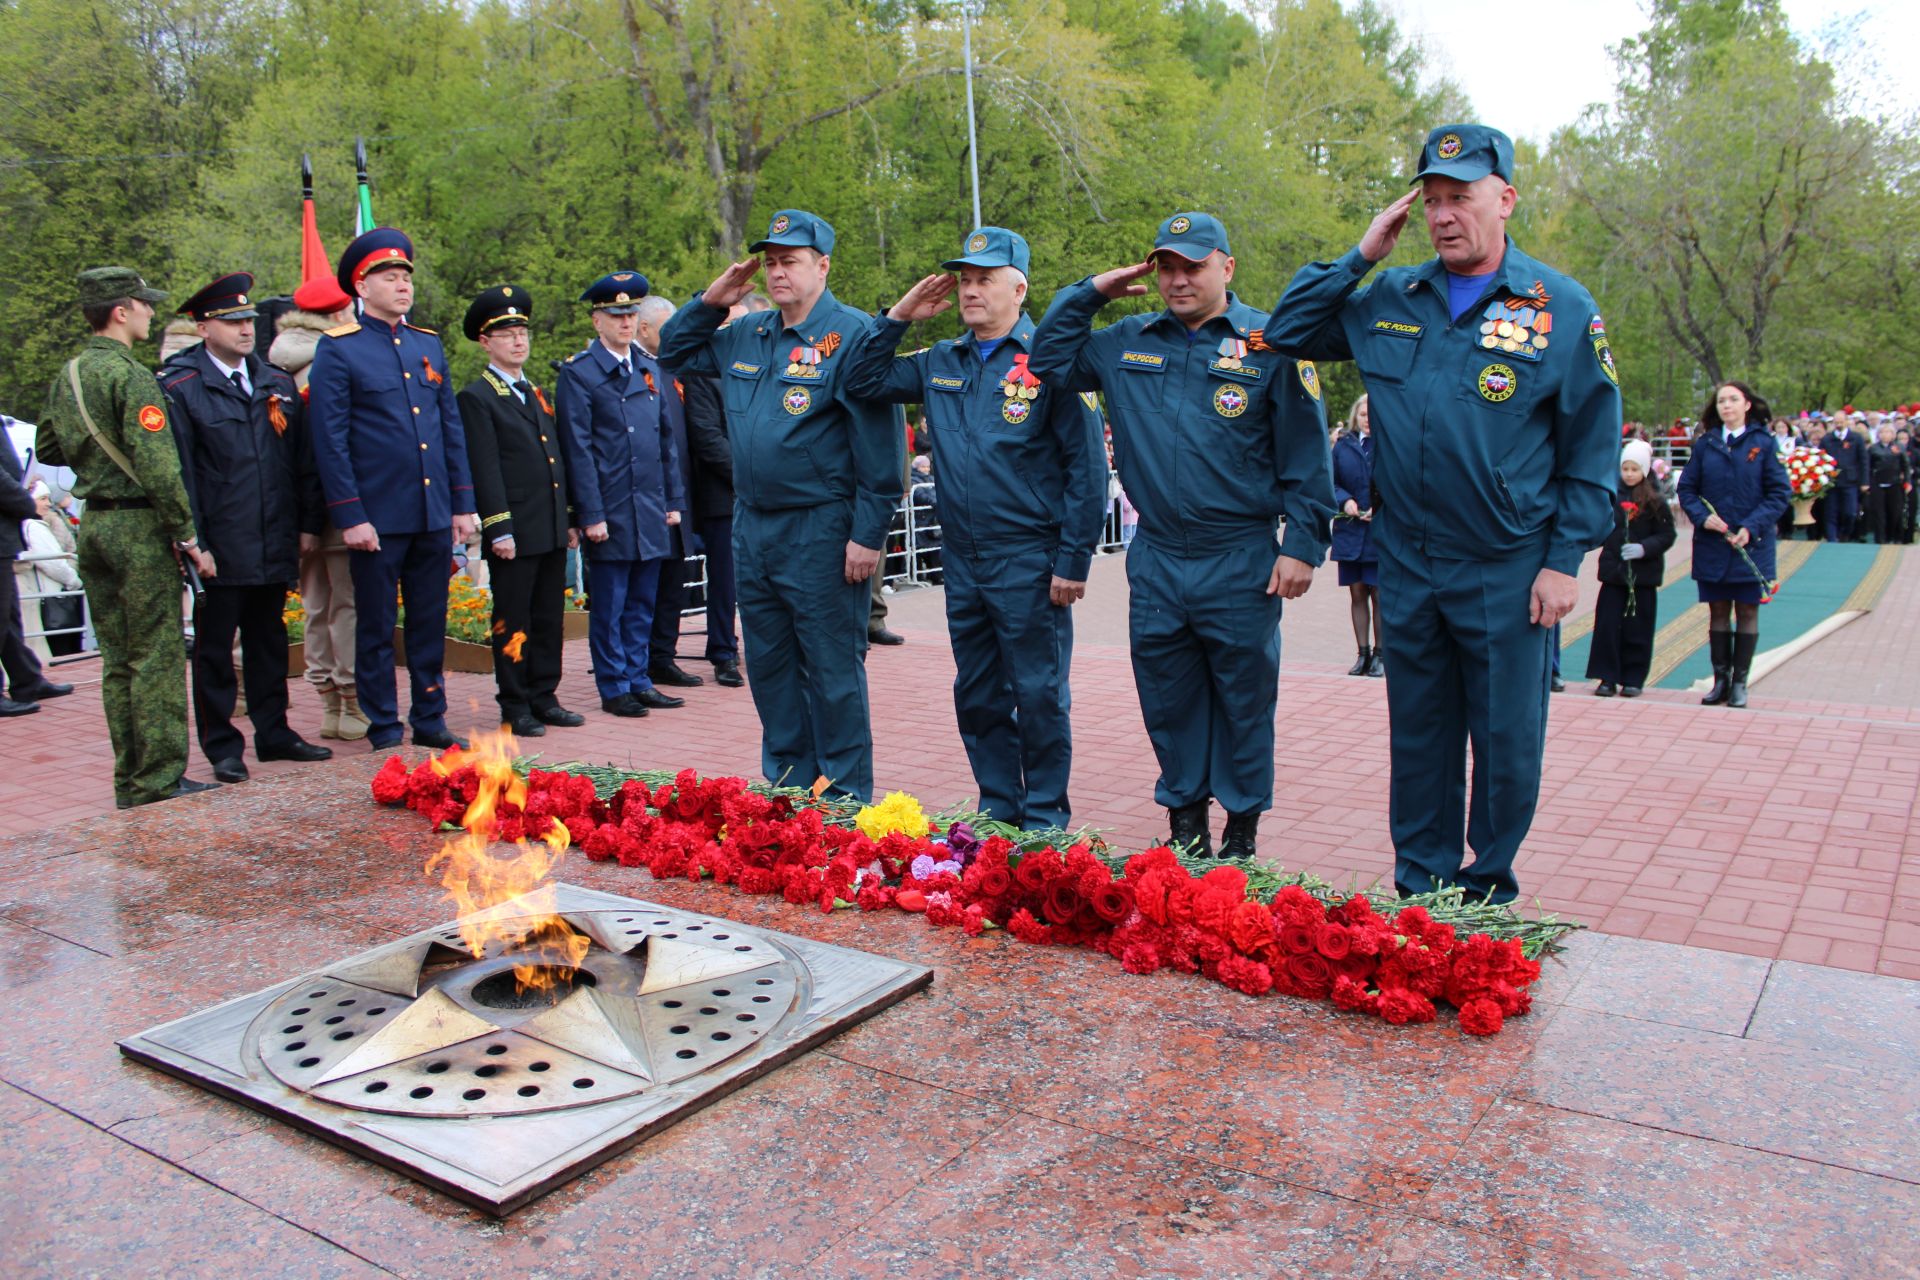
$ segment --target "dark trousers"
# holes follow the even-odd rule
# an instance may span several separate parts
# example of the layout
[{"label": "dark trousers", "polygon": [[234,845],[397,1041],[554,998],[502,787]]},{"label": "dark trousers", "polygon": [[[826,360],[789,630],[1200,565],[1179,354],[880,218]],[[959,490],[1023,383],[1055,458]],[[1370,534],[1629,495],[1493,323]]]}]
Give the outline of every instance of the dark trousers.
[{"label": "dark trousers", "polygon": [[1854,538],[1861,505],[1861,493],[1855,486],[1837,485],[1825,495],[1825,531],[1827,541],[1850,542]]},{"label": "dark trousers", "polygon": [[1586,678],[1631,687],[1644,687],[1650,670],[1656,629],[1657,587],[1639,584],[1632,590],[1633,614],[1627,615],[1628,590],[1624,585],[1602,584],[1597,602]]},{"label": "dark trousers", "polygon": [[[498,703],[504,722],[559,705],[555,695],[562,668],[566,550],[563,546],[549,552],[504,560],[488,554],[492,602],[492,639]],[[522,637],[520,645],[513,645],[515,635]]]},{"label": "dark trousers", "polygon": [[835,793],[868,802],[873,792],[873,755],[866,673],[868,584],[845,582],[845,550],[852,528],[851,502],[840,500],[808,507],[760,511],[739,506],[734,530],[740,594],[739,602],[750,691],[763,729],[763,774],[770,782],[805,787],[824,776]]},{"label": "dark trousers", "polygon": [[[1549,697],[1551,629],[1529,623],[1529,606],[1538,560],[1482,562],[1435,559],[1376,532],[1381,572],[1380,600],[1387,632],[1397,638],[1386,654],[1391,766],[1390,829],[1396,852],[1395,886],[1406,895],[1458,883],[1473,895],[1511,902],[1518,894],[1511,866],[1537,809]],[[1471,801],[1467,781],[1467,750],[1472,745]],[[1476,860],[1462,867],[1469,844]]]},{"label": "dark trousers", "polygon": [[1868,497],[1869,526],[1877,543],[1888,544],[1903,540],[1902,529],[1906,493],[1899,484],[1877,486],[1870,491]]},{"label": "dark trousers", "polygon": [[219,585],[208,583],[195,606],[192,691],[198,741],[208,759],[217,762],[242,757],[246,740],[231,722],[238,689],[231,650],[237,629],[241,644],[248,717],[253,726],[255,747],[284,745],[295,737],[286,722],[289,645],[283,614],[286,591],[285,585]]},{"label": "dark trousers", "polygon": [[650,635],[662,559],[618,560],[589,558],[586,563],[590,599],[589,640],[597,689],[604,700],[653,688],[648,671]]},{"label": "dark trousers", "polygon": [[[698,521],[695,526],[706,561],[705,616],[706,640],[703,657],[709,662],[736,661],[738,653],[735,623],[737,597],[732,540],[732,518],[728,517]],[[691,569],[677,549],[662,566],[650,646],[650,662],[657,665],[675,660],[682,627],[682,616],[690,595],[686,579]]]},{"label": "dark trousers", "polygon": [[44,677],[38,655],[25,643],[23,619],[17,584],[18,580],[12,562],[0,562],[0,626],[4,626],[4,635],[0,635],[0,669],[4,670],[9,690],[24,690],[39,684]]},{"label": "dark trousers", "polygon": [[945,588],[947,617],[956,670],[954,693],[957,726],[979,789],[980,806],[989,816],[1023,829],[1070,826],[1068,784],[1071,766],[1070,690],[1072,623],[1070,610],[1050,603],[1053,549],[1038,546],[1024,551],[993,555],[949,553]]},{"label": "dark trousers", "polygon": [[398,745],[402,735],[398,714],[393,639],[396,616],[396,589],[404,596],[406,661],[410,678],[409,722],[416,733],[445,732],[446,698],[443,671],[448,584],[451,568],[451,528],[414,533],[379,533],[379,550],[349,552],[357,606],[356,683],[360,706],[369,721],[368,741],[375,749]]},{"label": "dark trousers", "polygon": [[1275,713],[1280,653],[1281,598],[1265,593],[1277,550],[1269,534],[1207,556],[1181,557],[1159,550],[1145,533],[1129,545],[1125,565],[1130,586],[1129,637],[1137,695],[1160,770],[1154,798],[1168,809],[1216,798],[1230,814],[1259,813],[1271,808],[1274,770]]}]

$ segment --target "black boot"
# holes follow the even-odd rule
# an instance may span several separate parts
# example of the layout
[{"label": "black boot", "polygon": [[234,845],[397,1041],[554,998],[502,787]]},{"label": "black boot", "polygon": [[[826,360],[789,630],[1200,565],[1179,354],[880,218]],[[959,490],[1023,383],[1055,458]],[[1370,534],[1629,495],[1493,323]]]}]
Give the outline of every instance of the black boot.
[{"label": "black boot", "polygon": [[1202,857],[1213,857],[1210,829],[1210,801],[1204,798],[1188,805],[1168,809],[1170,833],[1168,843],[1178,851]]},{"label": "black boot", "polygon": [[1702,705],[1720,705],[1728,700],[1733,659],[1733,632],[1711,631],[1709,637],[1714,683],[1707,695],[1701,699]]},{"label": "black boot", "polygon": [[1229,814],[1226,820],[1220,852],[1221,858],[1253,858],[1256,851],[1256,839],[1260,815],[1257,811],[1241,814]]},{"label": "black boot", "polygon": [[1373,651],[1370,662],[1365,673],[1370,677],[1380,678],[1385,676],[1384,651],[1382,647],[1376,646]]},{"label": "black boot", "polygon": [[1356,663],[1346,672],[1350,676],[1363,676],[1367,674],[1373,659],[1373,651],[1368,646],[1360,646]]},{"label": "black boot", "polygon": [[1757,647],[1757,633],[1736,632],[1733,637],[1733,653],[1727,704],[1730,708],[1743,709],[1748,706],[1747,685],[1750,669]]}]

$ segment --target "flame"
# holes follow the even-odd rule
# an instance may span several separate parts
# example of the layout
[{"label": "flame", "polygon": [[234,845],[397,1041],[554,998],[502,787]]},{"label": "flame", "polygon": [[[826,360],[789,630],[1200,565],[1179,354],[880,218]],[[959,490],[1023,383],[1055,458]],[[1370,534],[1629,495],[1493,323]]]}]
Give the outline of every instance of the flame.
[{"label": "flame", "polygon": [[590,947],[590,940],[567,924],[557,911],[554,884],[550,879],[571,841],[565,825],[556,820],[540,839],[499,846],[494,839],[497,816],[503,803],[523,808],[528,796],[527,782],[512,768],[518,745],[510,732],[504,731],[477,735],[472,750],[453,748],[431,761],[434,771],[445,777],[471,765],[479,779],[478,791],[461,818],[462,834],[449,838],[425,865],[428,875],[440,870],[442,884],[460,914],[456,924],[465,947],[477,958],[512,954],[521,958],[513,967],[518,991],[553,987],[559,971],[576,967]]},{"label": "flame", "polygon": [[525,632],[516,630],[502,646],[502,653],[510,660],[516,663],[522,661],[522,652],[527,636]]}]

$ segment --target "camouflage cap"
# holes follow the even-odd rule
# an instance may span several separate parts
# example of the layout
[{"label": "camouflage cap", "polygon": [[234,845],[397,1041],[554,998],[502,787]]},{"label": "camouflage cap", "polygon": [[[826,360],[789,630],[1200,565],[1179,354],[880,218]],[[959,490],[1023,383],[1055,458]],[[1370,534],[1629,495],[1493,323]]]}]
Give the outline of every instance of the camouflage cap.
[{"label": "camouflage cap", "polygon": [[151,304],[162,302],[169,296],[167,292],[151,288],[139,273],[129,268],[108,266],[89,269],[80,272],[77,277],[79,301],[82,306],[98,305],[126,298],[136,298]]}]

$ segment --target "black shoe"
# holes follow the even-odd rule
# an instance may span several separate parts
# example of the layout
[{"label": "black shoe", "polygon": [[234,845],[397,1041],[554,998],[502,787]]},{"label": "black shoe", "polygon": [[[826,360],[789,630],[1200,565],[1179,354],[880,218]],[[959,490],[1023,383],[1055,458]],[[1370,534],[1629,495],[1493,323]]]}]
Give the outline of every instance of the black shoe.
[{"label": "black shoe", "polygon": [[404,739],[399,735],[386,738],[376,739],[370,736],[366,740],[373,751],[389,750],[401,746]]},{"label": "black shoe", "polygon": [[330,759],[334,756],[331,749],[313,744],[295,735],[268,745],[255,741],[255,755],[260,761],[287,760],[299,762],[316,762]]},{"label": "black shoe", "polygon": [[516,737],[540,737],[546,735],[546,725],[530,713],[523,713],[504,723]]},{"label": "black shoe", "polygon": [[1709,692],[1701,701],[1701,705],[1718,705],[1727,701],[1732,672],[1733,650],[1733,632],[1711,631],[1710,638],[1711,658],[1714,682]]},{"label": "black shoe", "polygon": [[633,692],[630,696],[644,708],[655,709],[671,709],[685,706],[685,699],[665,694],[653,687]]},{"label": "black shoe", "polygon": [[543,724],[559,727],[579,727],[585,723],[585,717],[557,705],[549,707],[534,709],[533,716]]},{"label": "black shoe", "polygon": [[1618,692],[1616,685],[1607,681],[1601,681],[1594,690],[1594,696],[1598,697],[1609,698],[1616,696]]},{"label": "black shoe", "polygon": [[905,637],[891,631],[884,627],[869,630],[869,643],[887,646],[896,646],[905,644]]},{"label": "black shoe", "polygon": [[247,781],[250,775],[244,761],[236,757],[212,762],[212,771],[214,778],[220,783],[239,783]]},{"label": "black shoe", "polygon": [[1371,648],[1366,646],[1362,646],[1358,649],[1356,661],[1346,674],[1350,676],[1365,676],[1372,664],[1373,652]]},{"label": "black shoe", "polygon": [[1624,698],[1635,698],[1640,697],[1643,691],[1641,686],[1623,685],[1620,689],[1620,696]]},{"label": "black shoe", "polygon": [[1223,858],[1252,858],[1256,852],[1256,843],[1259,820],[1259,812],[1240,814],[1229,814],[1226,819],[1219,856]]},{"label": "black shoe", "polygon": [[673,687],[697,687],[705,683],[703,678],[686,671],[674,663],[650,665],[648,672],[650,680],[657,686],[662,685]]},{"label": "black shoe", "polygon": [[1733,663],[1729,680],[1727,705],[1734,709],[1745,709],[1748,704],[1748,677],[1757,645],[1757,633],[1737,632],[1733,639]]},{"label": "black shoe", "polygon": [[198,782],[183,775],[165,799],[179,798],[216,789],[220,784]]},{"label": "black shoe", "polygon": [[114,801],[116,810],[126,810],[134,807],[132,802],[129,798],[122,796],[117,796]]},{"label": "black shoe", "polygon": [[21,716],[38,712],[40,708],[37,703],[30,701],[18,701],[8,697],[0,697],[0,717]]},{"label": "black shoe", "polygon": [[1209,825],[1210,800],[1203,799],[1187,805],[1168,809],[1169,821],[1169,845],[1178,850],[1184,850],[1196,856],[1213,857]]},{"label": "black shoe", "polygon": [[631,693],[623,693],[613,698],[603,698],[601,703],[603,711],[616,716],[629,718],[646,716],[648,712],[647,708],[639,703]]},{"label": "black shoe", "polygon": [[23,688],[16,687],[11,690],[9,695],[14,701],[36,702],[44,699],[69,695],[73,692],[73,684],[49,681],[43,678],[36,684]]},{"label": "black shoe", "polygon": [[737,661],[731,660],[715,661],[715,682],[718,686],[733,688],[742,687],[745,682]]},{"label": "black shoe", "polygon": [[1378,678],[1386,675],[1383,650],[1375,647],[1366,672],[1366,676]]},{"label": "black shoe", "polygon": [[1553,675],[1550,679],[1550,690],[1555,693],[1564,692],[1566,686],[1562,677],[1558,675]]},{"label": "black shoe", "polygon": [[422,731],[416,728],[411,736],[414,745],[439,750],[457,747],[466,750],[470,745],[467,739],[454,734],[447,730]]}]

